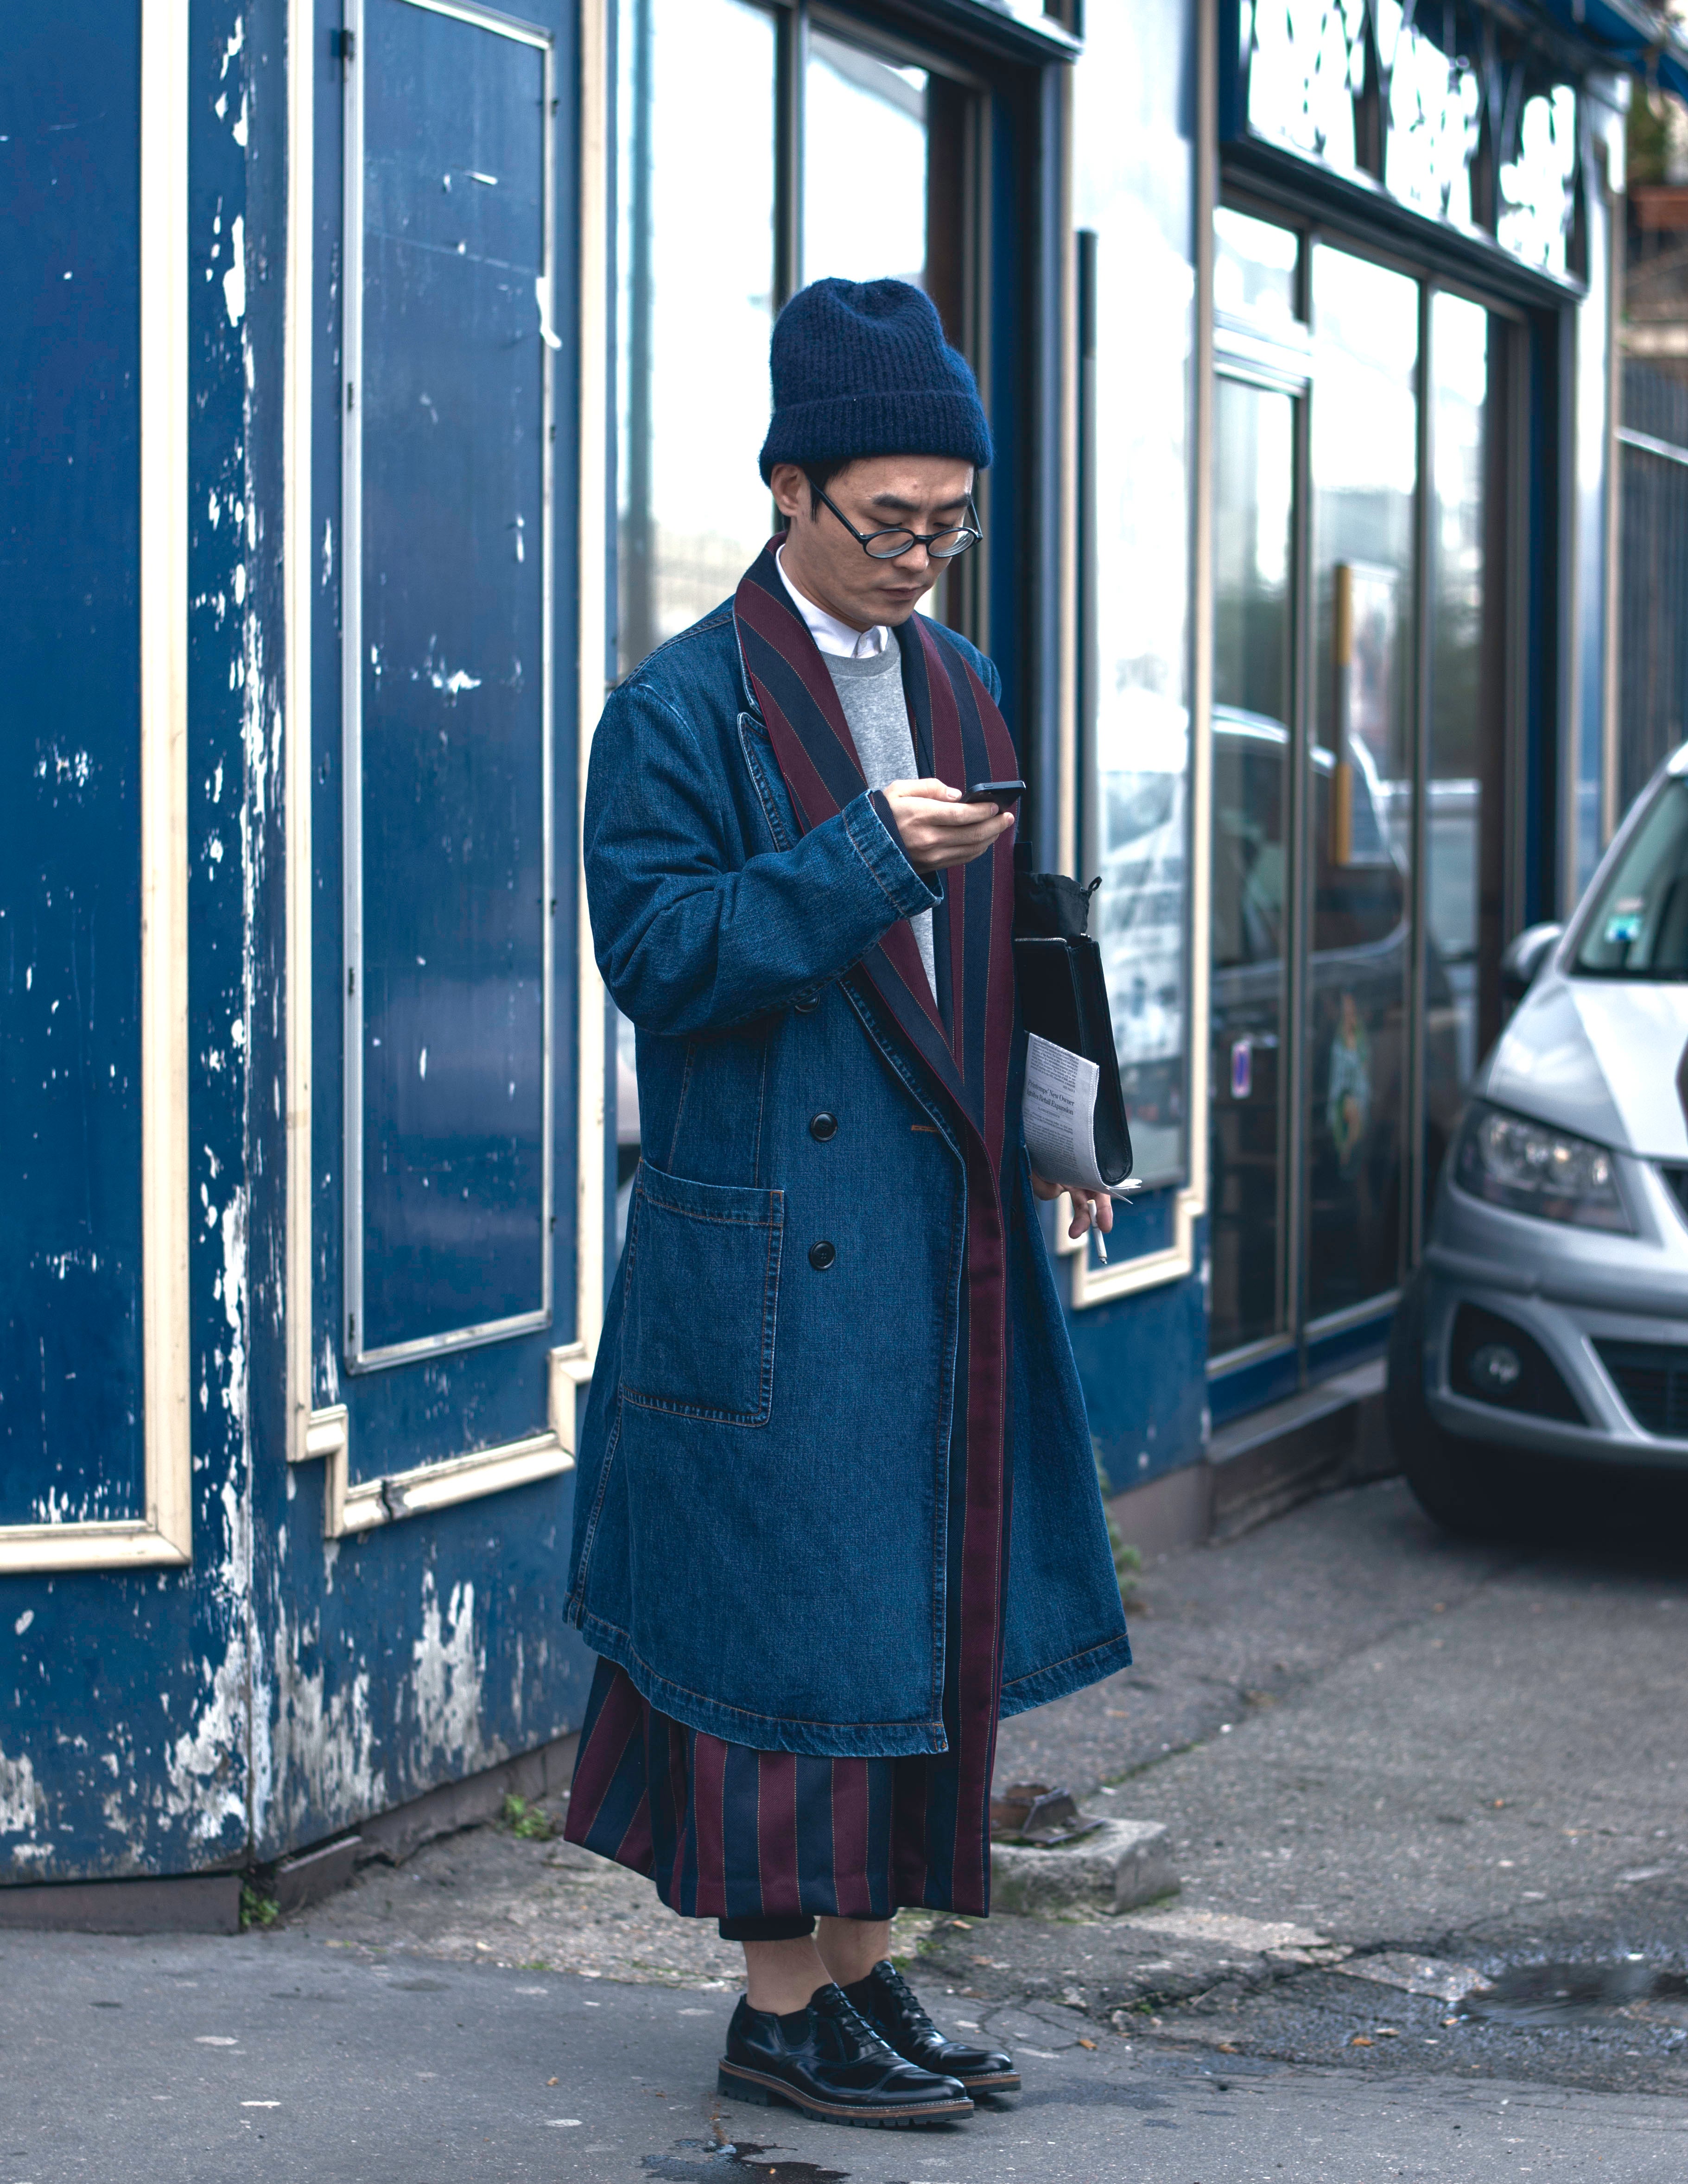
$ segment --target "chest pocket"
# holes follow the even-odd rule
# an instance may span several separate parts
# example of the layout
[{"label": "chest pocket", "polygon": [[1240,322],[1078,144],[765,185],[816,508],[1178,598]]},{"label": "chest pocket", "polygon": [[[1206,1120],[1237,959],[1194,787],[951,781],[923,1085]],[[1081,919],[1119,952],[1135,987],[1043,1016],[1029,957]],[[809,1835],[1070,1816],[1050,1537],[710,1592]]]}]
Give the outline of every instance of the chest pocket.
[{"label": "chest pocket", "polygon": [[783,1191],[704,1184],[669,1175],[642,1162],[635,1183],[629,1218],[621,1384],[622,1401],[641,1408],[744,1425],[763,1426],[771,1418],[783,1214]]}]

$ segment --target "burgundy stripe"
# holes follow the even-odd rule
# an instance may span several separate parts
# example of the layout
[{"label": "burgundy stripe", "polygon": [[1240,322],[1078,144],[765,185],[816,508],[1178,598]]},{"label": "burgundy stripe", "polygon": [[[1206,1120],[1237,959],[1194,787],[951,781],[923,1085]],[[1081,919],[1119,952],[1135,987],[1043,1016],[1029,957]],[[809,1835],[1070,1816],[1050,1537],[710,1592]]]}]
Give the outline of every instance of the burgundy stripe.
[{"label": "burgundy stripe", "polygon": [[758,1791],[757,1836],[762,1915],[772,1916],[797,1911],[800,1897],[796,1824],[796,1760],[788,1753],[760,1754]]},{"label": "burgundy stripe", "polygon": [[752,688],[761,706],[780,770],[791,794],[805,831],[832,814],[836,808],[822,775],[769,690],[751,671]]},{"label": "burgundy stripe", "polygon": [[770,549],[767,557],[770,574],[777,593],[754,579],[740,586],[734,613],[773,649],[799,677],[851,763],[859,766],[859,758],[838,691],[805,624],[787,595]]},{"label": "burgundy stripe", "polygon": [[833,1876],[838,1916],[866,1915],[873,1908],[868,1877],[868,1780],[866,1763],[859,1759],[836,1759],[832,1763]]},{"label": "burgundy stripe", "polygon": [[667,1739],[667,1774],[666,1791],[674,1819],[674,1837],[671,1887],[666,1901],[684,1902],[687,1852],[694,1839],[694,1821],[689,1806],[692,1771],[687,1747],[688,1733],[677,1724],[671,1724]]},{"label": "burgundy stripe", "polygon": [[646,1874],[652,1873],[654,1863],[649,1793],[648,1790],[640,1798],[626,1829],[612,1855],[615,1861]]},{"label": "burgundy stripe", "polygon": [[1003,1362],[1005,1349],[1004,1240],[1000,1206],[989,1170],[976,1171],[976,1187],[970,1194],[967,1254],[970,1317],[967,1434],[968,1457],[962,1549],[960,1658],[956,1666],[961,1763],[952,1888],[956,1904],[968,1897],[982,1913],[989,1907],[988,1807],[999,1694],[1005,1455]]}]

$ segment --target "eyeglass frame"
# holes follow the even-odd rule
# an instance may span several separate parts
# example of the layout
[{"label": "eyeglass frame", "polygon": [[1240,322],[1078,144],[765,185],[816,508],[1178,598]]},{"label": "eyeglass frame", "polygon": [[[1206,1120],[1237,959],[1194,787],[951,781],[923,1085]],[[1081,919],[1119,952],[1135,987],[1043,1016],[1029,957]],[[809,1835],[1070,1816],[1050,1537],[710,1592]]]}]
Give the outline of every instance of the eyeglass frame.
[{"label": "eyeglass frame", "polygon": [[[916,534],[906,526],[887,526],[872,532],[859,532],[822,488],[809,479],[811,492],[820,499],[872,559],[889,562],[900,558],[917,545],[925,547],[931,559],[945,562],[960,558],[982,540],[983,533],[972,492],[965,496],[970,522],[946,526],[930,534]],[[871,543],[874,539],[894,535],[905,538],[909,542],[894,554],[873,554]],[[966,542],[950,554],[940,555],[933,551],[935,540],[958,533],[967,533]]]}]

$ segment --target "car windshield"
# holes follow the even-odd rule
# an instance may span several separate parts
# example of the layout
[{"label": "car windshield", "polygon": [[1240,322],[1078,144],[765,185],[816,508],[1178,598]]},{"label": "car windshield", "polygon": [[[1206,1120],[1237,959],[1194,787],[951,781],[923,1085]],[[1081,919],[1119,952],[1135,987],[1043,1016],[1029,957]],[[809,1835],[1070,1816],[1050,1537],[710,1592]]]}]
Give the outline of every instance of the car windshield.
[{"label": "car windshield", "polygon": [[1650,981],[1688,980],[1688,780],[1672,777],[1663,782],[1599,899],[1584,931],[1574,967],[1579,974]]}]

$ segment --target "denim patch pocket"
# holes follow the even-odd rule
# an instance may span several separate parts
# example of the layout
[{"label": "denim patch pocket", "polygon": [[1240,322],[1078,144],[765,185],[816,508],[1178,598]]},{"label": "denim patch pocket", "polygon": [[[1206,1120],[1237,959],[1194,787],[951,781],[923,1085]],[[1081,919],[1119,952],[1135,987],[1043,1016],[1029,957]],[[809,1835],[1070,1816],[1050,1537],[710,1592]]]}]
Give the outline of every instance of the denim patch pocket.
[{"label": "denim patch pocket", "polygon": [[633,1191],[628,1234],[621,1390],[624,1401],[655,1411],[749,1425],[764,1425],[771,1417],[777,1296],[783,1222],[782,1191],[706,1184],[669,1175],[641,1162]]}]

